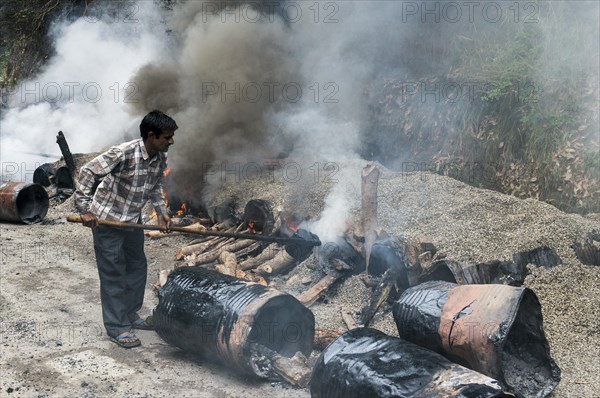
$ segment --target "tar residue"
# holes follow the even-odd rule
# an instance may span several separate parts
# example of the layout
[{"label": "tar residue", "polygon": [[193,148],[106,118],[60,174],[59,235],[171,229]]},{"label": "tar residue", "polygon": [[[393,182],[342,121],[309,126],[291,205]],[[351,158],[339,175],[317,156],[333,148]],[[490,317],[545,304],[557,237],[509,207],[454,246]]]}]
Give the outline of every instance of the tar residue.
[{"label": "tar residue", "polygon": [[[510,391],[524,398],[542,398],[551,393],[560,381],[560,370],[551,357],[549,346],[544,334],[541,307],[536,296],[530,289],[496,285],[461,285],[439,281],[431,281],[407,289],[393,306],[393,313],[400,337],[414,343],[442,354],[454,362],[479,371],[500,381]],[[443,317],[451,320],[450,324],[441,325]],[[454,349],[453,338],[460,342],[461,346]],[[466,300],[465,305],[456,306],[457,300]],[[459,321],[463,322],[460,328],[455,326]],[[447,339],[446,348],[442,339]]]},{"label": "tar residue", "polygon": [[314,368],[311,383],[311,397],[317,398],[417,397],[430,398],[445,396],[479,398],[505,396],[497,382],[485,376],[452,363],[440,355],[398,338],[391,337],[377,330],[368,328],[358,328],[345,333],[324,350]]},{"label": "tar residue", "polygon": [[250,360],[249,346],[253,343],[261,344],[285,356],[290,357],[299,351],[308,356],[312,349],[314,334],[314,315],[292,296],[255,284],[200,268],[183,267],[171,274],[167,283],[159,290],[159,303],[154,312],[155,331],[167,342],[189,352],[196,353],[209,360],[218,360],[247,373],[254,373]]}]

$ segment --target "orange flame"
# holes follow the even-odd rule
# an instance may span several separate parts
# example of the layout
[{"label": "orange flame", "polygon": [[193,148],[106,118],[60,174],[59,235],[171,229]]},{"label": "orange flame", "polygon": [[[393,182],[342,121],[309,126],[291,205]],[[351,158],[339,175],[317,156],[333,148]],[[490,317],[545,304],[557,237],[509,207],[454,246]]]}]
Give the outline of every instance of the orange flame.
[{"label": "orange flame", "polygon": [[185,203],[183,203],[180,209],[180,210],[177,211],[177,215],[180,216],[181,216],[187,213],[188,211],[187,207]]}]

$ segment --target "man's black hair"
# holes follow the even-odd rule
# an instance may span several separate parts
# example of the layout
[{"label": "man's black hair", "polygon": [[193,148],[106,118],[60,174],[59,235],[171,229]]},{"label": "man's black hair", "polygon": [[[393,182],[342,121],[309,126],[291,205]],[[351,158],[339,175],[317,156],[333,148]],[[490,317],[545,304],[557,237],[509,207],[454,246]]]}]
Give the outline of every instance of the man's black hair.
[{"label": "man's black hair", "polygon": [[158,110],[154,110],[147,114],[143,119],[140,125],[140,133],[143,140],[147,140],[149,132],[153,132],[158,139],[162,133],[167,130],[177,130],[178,127],[175,121],[170,117]]}]

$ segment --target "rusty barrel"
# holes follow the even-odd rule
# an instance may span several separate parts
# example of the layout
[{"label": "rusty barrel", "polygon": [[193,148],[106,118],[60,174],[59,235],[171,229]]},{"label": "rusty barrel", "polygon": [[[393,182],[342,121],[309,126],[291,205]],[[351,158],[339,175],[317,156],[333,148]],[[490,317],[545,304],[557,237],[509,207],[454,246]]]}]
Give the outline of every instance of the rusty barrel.
[{"label": "rusty barrel", "polygon": [[250,347],[255,343],[262,345],[286,357],[291,357],[297,352],[301,352],[308,357],[312,351],[315,329],[314,314],[292,296],[262,285],[241,280],[209,270],[193,267],[183,267],[170,274],[167,282],[159,291],[159,303],[154,312],[153,318],[156,332],[168,343],[211,360],[215,359],[228,366],[244,373],[254,374],[261,377],[267,377],[256,369]]},{"label": "rusty barrel", "polygon": [[549,345],[545,337],[540,303],[533,291],[527,288],[502,285],[457,285],[449,282],[432,281],[407,289],[393,306],[393,313],[400,337],[441,354],[454,361],[498,380],[511,392],[520,397],[545,397],[560,383],[560,370],[550,355]]},{"label": "rusty barrel", "polygon": [[49,198],[47,192],[41,185],[21,182],[0,182],[0,220],[7,221],[22,222],[28,224],[36,223],[42,220],[47,213],[49,206]]},{"label": "rusty barrel", "polygon": [[405,397],[433,398],[444,397],[506,397],[500,385],[496,380],[449,361],[441,355],[399,338],[389,336],[380,331],[369,328],[357,328],[344,333],[327,347],[320,356],[314,368],[310,388],[312,398],[326,398]]}]

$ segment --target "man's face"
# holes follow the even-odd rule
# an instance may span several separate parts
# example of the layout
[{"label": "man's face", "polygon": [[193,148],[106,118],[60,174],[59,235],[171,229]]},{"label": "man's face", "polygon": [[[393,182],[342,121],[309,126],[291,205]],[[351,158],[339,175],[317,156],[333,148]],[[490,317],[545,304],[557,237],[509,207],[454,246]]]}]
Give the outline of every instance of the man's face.
[{"label": "man's face", "polygon": [[150,143],[157,151],[162,152],[167,152],[169,148],[174,142],[174,130],[165,130],[157,139],[153,132],[150,132],[148,137],[151,141]]}]

